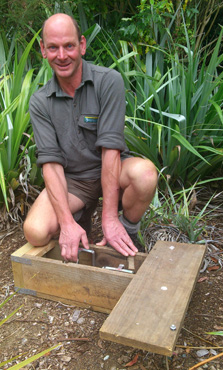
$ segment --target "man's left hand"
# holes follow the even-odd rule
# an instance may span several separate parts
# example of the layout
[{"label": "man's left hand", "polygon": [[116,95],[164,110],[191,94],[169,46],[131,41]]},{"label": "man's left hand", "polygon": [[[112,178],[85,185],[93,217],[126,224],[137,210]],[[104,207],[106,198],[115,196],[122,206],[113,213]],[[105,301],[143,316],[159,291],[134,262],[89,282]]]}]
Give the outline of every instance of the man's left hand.
[{"label": "man's left hand", "polygon": [[97,245],[101,245],[104,246],[108,244],[111,246],[120,253],[125,256],[132,255],[130,256],[135,256],[135,255],[138,251],[138,250],[134,245],[132,241],[124,227],[121,223],[118,218],[110,218],[105,221],[102,221],[102,227],[104,236],[101,242],[97,243]]}]

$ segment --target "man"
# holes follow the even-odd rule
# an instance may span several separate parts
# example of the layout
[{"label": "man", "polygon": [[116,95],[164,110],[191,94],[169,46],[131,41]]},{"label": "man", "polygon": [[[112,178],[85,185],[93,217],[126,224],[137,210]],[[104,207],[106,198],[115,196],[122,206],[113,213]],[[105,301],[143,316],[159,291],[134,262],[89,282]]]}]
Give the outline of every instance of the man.
[{"label": "man", "polygon": [[[148,160],[140,158],[133,158],[128,155],[124,140],[125,94],[123,81],[119,73],[113,70],[89,64],[82,59],[86,51],[86,39],[81,33],[75,20],[66,14],[55,14],[44,22],[40,44],[43,57],[47,59],[54,72],[53,78],[32,96],[30,102],[30,112],[38,154],[38,164],[42,166],[45,188],[33,204],[24,224],[24,232],[27,239],[32,245],[39,246],[44,245],[59,232],[59,241],[62,257],[66,260],[77,261],[79,241],[88,250],[89,246],[86,232],[82,226],[85,215],[89,218],[99,197],[103,195],[102,220],[103,239],[98,245],[104,245],[109,244],[124,256],[133,255],[139,251],[133,243],[134,237],[137,233],[141,219],[153,197],[157,182],[157,173],[154,165]],[[118,204],[120,199],[122,203],[123,214],[119,220],[118,213]]]}]

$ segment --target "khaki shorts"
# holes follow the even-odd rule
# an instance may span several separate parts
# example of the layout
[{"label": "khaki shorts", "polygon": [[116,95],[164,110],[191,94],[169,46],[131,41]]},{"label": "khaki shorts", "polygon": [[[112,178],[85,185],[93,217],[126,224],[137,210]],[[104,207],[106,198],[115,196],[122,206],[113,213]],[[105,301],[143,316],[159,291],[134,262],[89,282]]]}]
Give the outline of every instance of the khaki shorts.
[{"label": "khaki shorts", "polygon": [[90,209],[88,208],[96,207],[99,198],[102,196],[101,179],[91,180],[76,180],[66,177],[68,189],[68,192],[74,195],[80,199],[81,200],[82,200],[85,205],[85,210]]}]

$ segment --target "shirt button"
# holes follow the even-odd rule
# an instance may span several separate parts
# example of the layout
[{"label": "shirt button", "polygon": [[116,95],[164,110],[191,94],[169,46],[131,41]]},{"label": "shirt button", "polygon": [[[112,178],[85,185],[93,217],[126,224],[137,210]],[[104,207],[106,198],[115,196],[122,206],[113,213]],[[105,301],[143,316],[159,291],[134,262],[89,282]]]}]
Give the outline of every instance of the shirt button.
[{"label": "shirt button", "polygon": [[78,106],[76,105],[78,104],[74,103],[74,107]]}]

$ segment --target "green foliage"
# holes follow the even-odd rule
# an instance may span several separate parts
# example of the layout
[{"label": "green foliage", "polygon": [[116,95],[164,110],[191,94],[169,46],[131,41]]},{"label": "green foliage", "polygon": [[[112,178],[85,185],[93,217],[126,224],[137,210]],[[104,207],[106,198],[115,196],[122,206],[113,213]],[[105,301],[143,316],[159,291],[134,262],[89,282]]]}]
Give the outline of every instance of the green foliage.
[{"label": "green foliage", "polygon": [[150,45],[157,45],[159,42],[159,38],[157,30],[164,31],[170,21],[170,17],[174,14],[174,11],[172,1],[168,0],[159,1],[151,0],[141,0],[140,4],[138,7],[138,12],[130,18],[123,18],[119,31],[121,35],[121,38],[127,41],[132,41],[134,42],[148,44],[148,49]]},{"label": "green foliage", "polygon": [[136,12],[136,8],[139,2],[138,0],[132,0],[131,2],[127,0],[116,1],[108,0],[78,0],[77,3],[79,15],[80,15],[80,11],[85,13],[85,16],[89,26],[91,26],[96,23],[107,30],[107,32],[112,33],[116,30],[123,16],[131,15]]},{"label": "green foliage", "polygon": [[216,332],[208,332],[205,334],[212,335],[216,335],[223,336],[223,331],[218,331]]},{"label": "green foliage", "polygon": [[[190,45],[185,25],[185,33],[187,37],[187,47],[179,45],[184,53],[184,58],[180,59],[178,51],[173,54],[169,53],[168,58],[172,63],[166,64],[165,57],[168,53],[163,49],[154,47],[154,53],[147,52],[145,62],[138,52],[137,46],[123,41],[120,42],[121,50],[118,58],[110,52],[114,62],[110,68],[117,68],[122,75],[126,86],[126,99],[127,103],[125,136],[129,148],[134,152],[145,157],[150,158],[163,173],[171,179],[171,183],[176,185],[176,181],[180,180],[185,183],[193,183],[198,179],[213,173],[222,161],[223,150],[222,104],[222,95],[223,91],[221,65],[223,58],[219,53],[223,31],[219,35],[213,54],[209,59],[200,50],[195,53],[193,49],[194,45]],[[168,31],[165,39],[170,42]]]},{"label": "green foliage", "polygon": [[[37,360],[41,357],[58,348],[62,344],[58,344],[51,347],[46,349],[47,350],[41,351],[42,352],[36,354],[25,360],[15,365],[7,369],[9,370],[18,370],[22,369],[27,365]],[[8,363],[12,361],[14,359],[10,359],[7,362],[1,363],[0,364],[1,367],[4,363]]]},{"label": "green foliage", "polygon": [[[34,68],[31,68],[30,53],[32,47],[38,35],[38,32],[23,50],[13,39],[10,47],[6,42],[6,38],[4,32],[0,36],[0,54],[2,57],[0,85],[0,105],[1,109],[0,118],[0,206],[4,203],[9,211],[9,202],[13,203],[15,198],[14,191],[20,186],[23,170],[27,171],[27,165],[24,169],[24,156],[30,161],[31,149],[33,145],[33,134],[30,125],[30,118],[28,110],[30,97],[42,81],[46,81],[51,73],[45,62],[35,77]],[[41,183],[40,171],[36,171],[35,175],[32,178],[33,183]],[[35,163],[34,157],[32,152],[32,161]],[[14,58],[11,57],[14,51]]]},{"label": "green foliage", "polygon": [[[214,193],[200,211],[195,211],[193,204],[196,198],[196,195],[202,187],[204,187],[212,180],[202,181],[194,184],[194,185],[187,188],[182,187],[180,191],[173,191],[169,185],[167,180],[165,180],[166,186],[166,190],[157,189],[154,197],[150,205],[150,209],[145,214],[142,219],[141,226],[142,233],[147,230],[150,224],[152,223],[160,225],[171,225],[188,237],[190,243],[203,243],[202,236],[202,232],[205,231],[205,227],[207,222],[207,218],[210,217],[217,207],[209,210],[208,207],[215,195]],[[162,173],[159,174],[162,178]],[[220,178],[216,180],[223,180]]]},{"label": "green foliage", "polygon": [[1,0],[0,5],[0,32],[4,32],[7,33],[8,40],[14,36],[15,32],[18,38],[18,42],[22,44],[27,41],[28,42],[30,41],[33,35],[27,28],[27,24],[34,29],[39,30],[45,18],[45,13],[42,4],[45,4],[47,0],[12,0],[14,1],[6,0]]},{"label": "green foliage", "polygon": [[[160,36],[165,30],[169,28],[169,24],[174,20],[171,31],[172,38],[175,44],[183,44],[184,46],[188,43],[186,40],[188,36],[191,43],[196,38],[195,50],[199,48],[202,42],[203,47],[214,41],[218,36],[220,31],[220,27],[223,10],[223,2],[220,0],[209,1],[209,0],[200,1],[194,0],[187,0],[183,1],[177,0],[141,0],[139,5],[136,7],[136,11],[131,17],[123,17],[119,25],[119,34],[120,38],[130,42],[134,42],[138,44],[138,51],[143,52],[143,49],[139,49],[140,44],[147,44],[147,52],[149,49],[150,45],[160,46]],[[186,34],[184,24],[186,25],[187,32]]]}]

